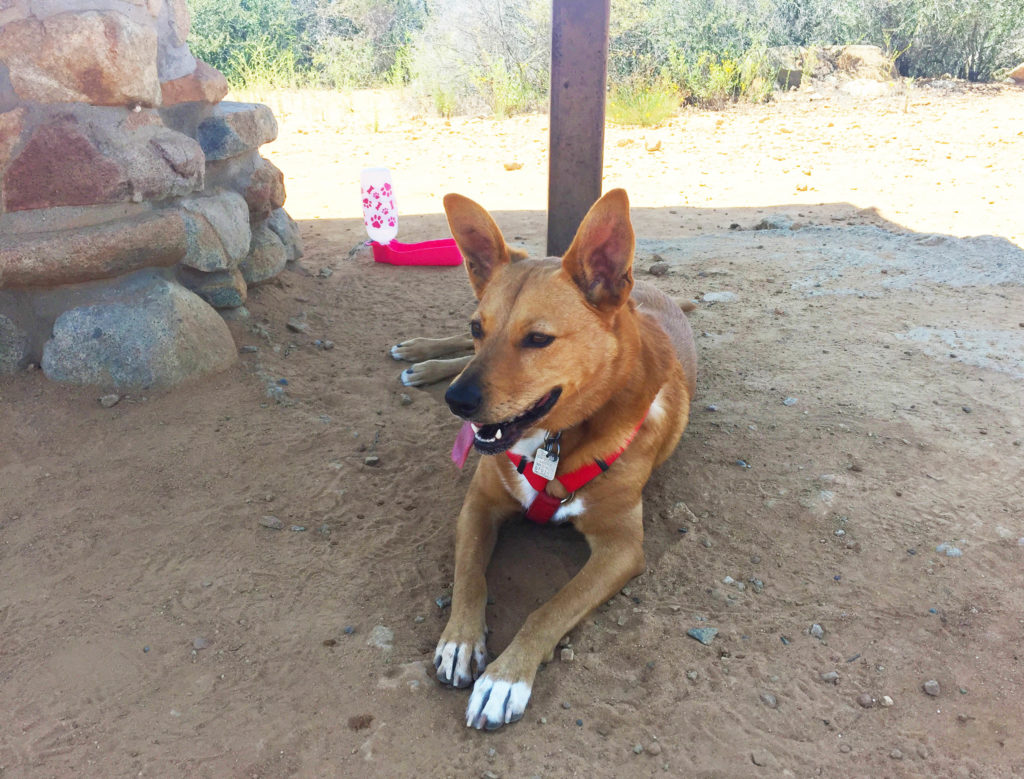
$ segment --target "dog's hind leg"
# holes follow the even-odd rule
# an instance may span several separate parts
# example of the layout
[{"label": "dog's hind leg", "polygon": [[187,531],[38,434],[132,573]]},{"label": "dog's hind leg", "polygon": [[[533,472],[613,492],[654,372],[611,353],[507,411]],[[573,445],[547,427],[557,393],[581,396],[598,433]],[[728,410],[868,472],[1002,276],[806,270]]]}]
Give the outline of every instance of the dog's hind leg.
[{"label": "dog's hind leg", "polygon": [[400,376],[401,382],[406,386],[414,387],[434,383],[459,374],[472,359],[472,355],[467,355],[463,357],[447,359],[435,359],[417,363],[404,370]]},{"label": "dog's hind leg", "polygon": [[415,338],[404,341],[392,347],[390,351],[391,356],[396,360],[412,362],[420,362],[460,352],[472,351],[474,345],[472,337],[468,334],[437,339],[427,338]]}]

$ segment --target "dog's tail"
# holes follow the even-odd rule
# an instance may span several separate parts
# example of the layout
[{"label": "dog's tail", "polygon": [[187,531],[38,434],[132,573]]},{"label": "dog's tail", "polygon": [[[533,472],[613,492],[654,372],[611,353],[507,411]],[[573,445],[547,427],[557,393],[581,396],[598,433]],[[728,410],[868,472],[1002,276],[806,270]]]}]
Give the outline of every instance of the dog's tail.
[{"label": "dog's tail", "polygon": [[697,307],[696,303],[690,299],[678,298],[674,298],[673,300],[680,308],[683,312],[688,313],[694,311]]}]

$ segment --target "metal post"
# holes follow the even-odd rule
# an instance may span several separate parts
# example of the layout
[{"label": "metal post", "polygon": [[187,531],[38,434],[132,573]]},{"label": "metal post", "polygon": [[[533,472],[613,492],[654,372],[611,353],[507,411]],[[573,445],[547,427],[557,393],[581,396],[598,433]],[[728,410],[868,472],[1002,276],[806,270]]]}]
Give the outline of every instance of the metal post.
[{"label": "metal post", "polygon": [[552,32],[547,250],[548,256],[561,256],[569,246],[580,223],[592,204],[600,197],[602,188],[603,155],[610,0],[553,0]]}]

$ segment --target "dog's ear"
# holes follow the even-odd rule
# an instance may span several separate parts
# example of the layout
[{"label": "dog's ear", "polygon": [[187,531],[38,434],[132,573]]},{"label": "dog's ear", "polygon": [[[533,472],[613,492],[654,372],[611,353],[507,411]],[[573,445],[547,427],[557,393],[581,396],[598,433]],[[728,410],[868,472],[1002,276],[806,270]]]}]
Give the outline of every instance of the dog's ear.
[{"label": "dog's ear", "polygon": [[613,310],[627,302],[633,286],[632,267],[634,252],[634,235],[629,216],[629,200],[624,189],[616,189],[608,192],[592,206],[584,218],[570,247],[563,258],[563,267],[593,306],[603,311]]},{"label": "dog's ear", "polygon": [[464,258],[472,287],[477,298],[481,297],[486,286],[498,268],[510,262],[510,251],[497,225],[484,208],[466,197],[453,193],[445,196],[443,202],[451,232]]}]

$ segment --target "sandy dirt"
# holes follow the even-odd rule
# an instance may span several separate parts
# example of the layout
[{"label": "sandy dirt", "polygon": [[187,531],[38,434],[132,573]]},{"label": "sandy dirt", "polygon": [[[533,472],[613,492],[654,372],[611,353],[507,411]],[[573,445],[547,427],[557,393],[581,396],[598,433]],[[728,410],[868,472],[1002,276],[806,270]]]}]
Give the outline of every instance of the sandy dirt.
[{"label": "sandy dirt", "polygon": [[[491,735],[466,729],[462,717],[468,693],[439,688],[427,670],[447,613],[434,602],[451,586],[454,521],[477,456],[459,473],[447,458],[458,425],[442,402],[443,387],[404,389],[387,347],[409,336],[460,333],[474,305],[463,269],[398,269],[371,263],[361,245],[357,171],[372,163],[392,166],[401,211],[400,240],[446,237],[439,197],[455,189],[490,208],[512,243],[543,253],[546,198],[546,118],[440,120],[416,115],[384,95],[280,97],[281,137],[265,151],[287,176],[290,211],[302,224],[307,256],[249,298],[250,320],[229,323],[243,352],[235,369],[168,393],[139,393],[103,409],[96,390],[53,385],[36,371],[0,380],[0,775],[5,777],[562,776],[940,776],[995,777],[1024,775],[1024,236],[1019,183],[1024,180],[1024,89],[1007,88],[921,89],[869,101],[805,94],[721,113],[688,112],[658,129],[608,127],[606,184],[629,189],[638,237],[637,275],[700,302],[692,316],[702,365],[690,428],[645,492],[647,571],[571,632],[574,659],[542,668],[524,721]],[[501,651],[529,612],[568,579],[587,556],[584,542],[570,529],[538,529],[514,523],[503,536],[490,575],[490,650]],[[686,635],[697,626],[720,631],[707,647]],[[304,315],[308,332],[289,331],[286,320]],[[766,218],[784,229],[752,230]]]}]

